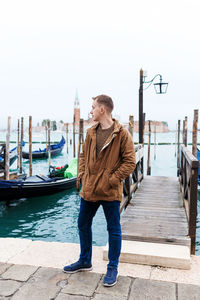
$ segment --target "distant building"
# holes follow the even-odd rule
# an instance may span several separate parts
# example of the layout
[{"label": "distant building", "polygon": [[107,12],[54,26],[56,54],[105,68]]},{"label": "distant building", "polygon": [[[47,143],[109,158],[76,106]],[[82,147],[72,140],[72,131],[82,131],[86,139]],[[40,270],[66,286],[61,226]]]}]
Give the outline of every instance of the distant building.
[{"label": "distant building", "polygon": [[78,96],[78,92],[76,89],[76,94],[74,104],[74,117],[75,125],[79,125],[80,119],[80,105]]},{"label": "distant building", "polygon": [[[167,122],[161,121],[151,121],[151,132],[155,132],[156,131],[157,133],[168,132],[169,130]],[[135,132],[139,132],[139,123],[138,121],[134,121],[134,130]],[[148,121],[145,121],[145,125],[144,132],[147,133],[149,132],[149,125]]]}]

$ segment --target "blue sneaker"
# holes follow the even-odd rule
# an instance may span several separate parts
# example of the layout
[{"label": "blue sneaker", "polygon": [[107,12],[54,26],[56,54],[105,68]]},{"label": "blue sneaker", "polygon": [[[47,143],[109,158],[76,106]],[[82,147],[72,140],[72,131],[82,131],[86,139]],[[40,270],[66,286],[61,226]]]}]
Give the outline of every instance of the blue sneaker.
[{"label": "blue sneaker", "polygon": [[65,266],[63,269],[64,272],[67,273],[72,273],[70,274],[82,271],[88,271],[92,270],[92,264],[85,263],[78,261],[70,265]]},{"label": "blue sneaker", "polygon": [[117,283],[117,279],[118,273],[117,268],[113,267],[108,267],[107,270],[107,272],[105,276],[104,277],[103,285],[108,287],[109,286],[113,286]]}]

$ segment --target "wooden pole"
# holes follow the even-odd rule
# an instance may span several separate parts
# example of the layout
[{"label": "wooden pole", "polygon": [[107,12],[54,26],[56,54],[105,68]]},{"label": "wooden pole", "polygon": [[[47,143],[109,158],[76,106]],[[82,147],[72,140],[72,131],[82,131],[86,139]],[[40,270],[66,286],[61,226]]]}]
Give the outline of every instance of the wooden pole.
[{"label": "wooden pole", "polygon": [[79,126],[79,137],[78,152],[78,174],[79,172],[79,163],[80,155],[81,147],[84,141],[84,137],[83,132],[84,128],[83,130],[83,119],[80,119]]},{"label": "wooden pole", "polygon": [[147,175],[151,175],[151,170],[150,157],[150,153],[151,139],[151,121],[148,122],[149,126],[149,130],[148,145],[148,150],[147,165]]},{"label": "wooden pole", "polygon": [[179,176],[180,162],[180,130],[181,122],[182,121],[178,120],[178,125],[177,140],[177,176]]},{"label": "wooden pole", "polygon": [[47,151],[48,142],[48,122],[45,126],[46,140],[46,153],[48,150]]},{"label": "wooden pole", "polygon": [[175,156],[176,158],[177,145],[177,124],[176,124],[175,137]]},{"label": "wooden pole", "polygon": [[187,131],[188,133],[187,126],[187,116],[185,116],[185,131],[184,129],[185,136],[184,141],[185,139],[185,145],[187,148]]},{"label": "wooden pole", "polygon": [[183,124],[182,137],[182,142],[185,146],[185,120],[183,120]]},{"label": "wooden pole", "polygon": [[19,152],[20,154],[20,145],[19,147],[20,139],[20,121],[18,118],[17,127],[17,169],[19,169],[20,161]]},{"label": "wooden pole", "polygon": [[49,166],[51,165],[51,152],[50,137],[50,120],[48,120],[48,126],[47,124],[48,128],[48,152]]},{"label": "wooden pole", "polygon": [[10,137],[10,133],[11,121],[11,117],[8,117],[8,124],[7,128],[6,141],[5,156],[4,158],[5,162],[5,180],[9,180],[9,170],[10,160],[9,151]]},{"label": "wooden pole", "polygon": [[154,125],[154,161],[156,158],[156,122]]},{"label": "wooden pole", "polygon": [[143,144],[143,129],[144,125],[143,112],[143,71],[144,70],[140,69],[140,74],[139,91],[139,143],[142,144]]},{"label": "wooden pole", "polygon": [[194,110],[193,128],[192,141],[192,153],[196,158],[197,156],[197,139],[198,123],[198,109]]},{"label": "wooden pole", "polygon": [[76,157],[76,153],[75,140],[75,116],[74,114],[73,125],[73,157]]},{"label": "wooden pole", "polygon": [[66,141],[67,153],[68,155],[68,134],[69,130],[68,127],[68,123],[66,123]]},{"label": "wooden pole", "polygon": [[143,125],[143,129],[142,133],[143,139],[143,143],[142,143],[144,147],[144,139],[145,125],[145,121],[146,115],[147,114],[143,113],[143,123],[144,121]]},{"label": "wooden pole", "polygon": [[21,117],[21,132],[20,147],[20,170],[19,171],[21,175],[22,173],[22,150],[23,136],[23,117]]},{"label": "wooden pole", "polygon": [[134,125],[134,119],[133,115],[130,115],[129,118],[129,129],[128,129],[133,139]]},{"label": "wooden pole", "polygon": [[32,116],[29,116],[29,176],[32,176]]},{"label": "wooden pole", "polygon": [[[80,119],[79,124],[79,136],[78,151],[77,169],[77,174],[79,174],[79,166],[80,154],[81,148],[83,144],[84,140],[84,126],[83,119]],[[77,194],[79,193],[80,187],[80,180],[78,179],[78,175],[77,177],[77,185],[76,183],[77,190]]]}]

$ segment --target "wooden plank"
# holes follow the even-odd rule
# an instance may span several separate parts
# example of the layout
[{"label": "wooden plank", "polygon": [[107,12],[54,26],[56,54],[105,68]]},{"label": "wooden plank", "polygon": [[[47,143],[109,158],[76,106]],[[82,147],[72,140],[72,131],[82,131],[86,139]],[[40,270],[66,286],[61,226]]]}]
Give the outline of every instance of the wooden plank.
[{"label": "wooden plank", "polygon": [[146,176],[135,193],[127,208],[124,212],[121,219],[122,231],[122,238],[128,240],[146,241],[160,243],[169,243],[190,246],[190,239],[188,236],[188,224],[184,208],[183,207],[183,201],[180,192],[179,182],[178,182],[177,178],[169,177],[164,177]]}]

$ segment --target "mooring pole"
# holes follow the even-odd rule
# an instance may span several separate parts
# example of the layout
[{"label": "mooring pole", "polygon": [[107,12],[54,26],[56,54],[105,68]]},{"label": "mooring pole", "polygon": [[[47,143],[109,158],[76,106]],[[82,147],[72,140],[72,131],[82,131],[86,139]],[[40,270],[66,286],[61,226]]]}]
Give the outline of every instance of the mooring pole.
[{"label": "mooring pole", "polygon": [[68,155],[68,134],[69,130],[68,127],[68,123],[66,123],[66,141],[67,153]]},{"label": "mooring pole", "polygon": [[178,124],[177,137],[177,176],[179,176],[180,164],[180,132],[181,122],[182,121],[178,120]]},{"label": "mooring pole", "polygon": [[197,139],[198,123],[198,109],[194,110],[193,128],[192,141],[192,153],[196,158],[197,156]]},{"label": "mooring pole", "polygon": [[75,116],[74,114],[73,123],[73,157],[76,157],[76,153],[75,140]]},{"label": "mooring pole", "polygon": [[156,158],[156,121],[153,122],[155,122],[154,127],[154,161]]},{"label": "mooring pole", "polygon": [[187,126],[187,116],[185,116],[185,121],[184,125],[185,123],[185,128],[184,132],[185,136],[184,138],[185,142],[185,146],[187,147],[187,131],[188,133]]},{"label": "mooring pole", "polygon": [[150,124],[148,124],[149,126],[149,130],[148,145],[148,150],[147,165],[147,175],[151,175],[151,168],[150,157],[150,153],[151,139],[151,121],[147,122]]},{"label": "mooring pole", "polygon": [[18,118],[17,127],[17,169],[19,169],[20,161],[20,154],[19,156],[20,150],[20,144],[19,146],[20,140],[20,121]]},{"label": "mooring pole", "polygon": [[22,173],[22,150],[23,136],[23,117],[21,117],[21,132],[20,147],[20,170],[19,171],[21,175]]},{"label": "mooring pole", "polygon": [[50,120],[48,120],[48,153],[49,163],[49,167],[51,164],[51,152],[50,137]]},{"label": "mooring pole", "polygon": [[5,162],[5,180],[9,180],[9,169],[10,161],[9,152],[10,136],[10,131],[11,121],[11,117],[8,117],[7,133],[6,136],[6,142],[5,157],[4,156]]},{"label": "mooring pole", "polygon": [[32,176],[32,116],[29,116],[29,176]]},{"label": "mooring pole", "polygon": [[128,129],[133,139],[134,125],[134,119],[133,115],[130,115],[129,118],[129,129]]}]

